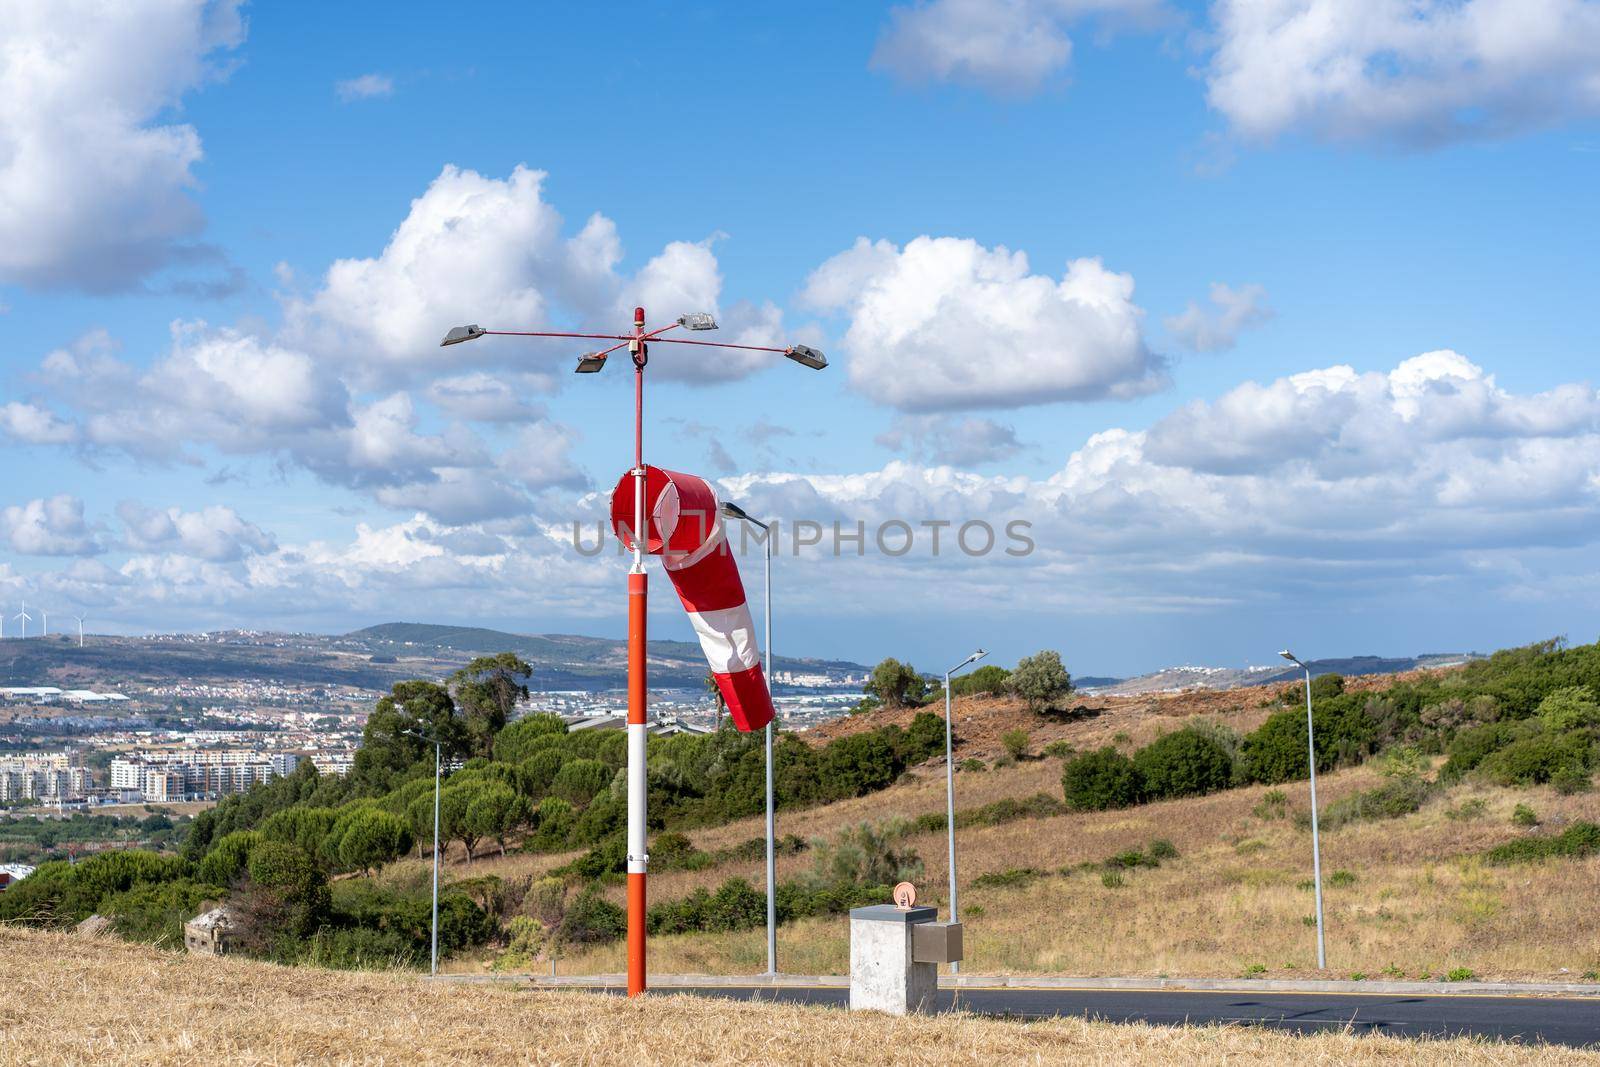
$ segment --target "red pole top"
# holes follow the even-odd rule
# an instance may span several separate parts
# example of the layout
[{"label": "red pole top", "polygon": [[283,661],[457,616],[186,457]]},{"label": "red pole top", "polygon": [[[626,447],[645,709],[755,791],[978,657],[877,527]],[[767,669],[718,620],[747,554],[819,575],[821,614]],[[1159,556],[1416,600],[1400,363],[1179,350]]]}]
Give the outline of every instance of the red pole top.
[{"label": "red pole top", "polygon": [[641,307],[636,307],[634,313],[634,321],[636,326],[643,326],[645,322],[645,310]]}]

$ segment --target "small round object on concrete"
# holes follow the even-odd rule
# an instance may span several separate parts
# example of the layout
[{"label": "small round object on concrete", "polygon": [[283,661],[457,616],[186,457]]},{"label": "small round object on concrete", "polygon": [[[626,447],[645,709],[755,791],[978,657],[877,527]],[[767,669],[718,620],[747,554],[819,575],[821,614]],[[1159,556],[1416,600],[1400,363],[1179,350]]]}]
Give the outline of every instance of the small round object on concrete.
[{"label": "small round object on concrete", "polygon": [[909,882],[900,882],[893,889],[892,898],[895,905],[902,910],[910,910],[916,903],[917,895],[915,886]]}]

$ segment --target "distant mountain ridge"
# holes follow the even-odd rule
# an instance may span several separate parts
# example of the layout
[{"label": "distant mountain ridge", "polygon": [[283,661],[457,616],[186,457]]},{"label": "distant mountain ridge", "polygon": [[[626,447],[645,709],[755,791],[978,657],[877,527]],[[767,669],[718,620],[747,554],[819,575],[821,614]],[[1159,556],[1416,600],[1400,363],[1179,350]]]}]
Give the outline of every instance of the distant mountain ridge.
[{"label": "distant mountain ridge", "polygon": [[[1135,695],[1195,688],[1226,689],[1242,686],[1278,684],[1303,678],[1303,671],[1290,664],[1269,664],[1243,667],[1174,666],[1132,678],[1082,678],[1076,683],[1082,692],[1109,695]],[[1325,674],[1358,675],[1390,674],[1421,668],[1452,666],[1483,657],[1479,652],[1461,653],[1431,653],[1408,657],[1359,656],[1306,661],[1314,676]]]}]

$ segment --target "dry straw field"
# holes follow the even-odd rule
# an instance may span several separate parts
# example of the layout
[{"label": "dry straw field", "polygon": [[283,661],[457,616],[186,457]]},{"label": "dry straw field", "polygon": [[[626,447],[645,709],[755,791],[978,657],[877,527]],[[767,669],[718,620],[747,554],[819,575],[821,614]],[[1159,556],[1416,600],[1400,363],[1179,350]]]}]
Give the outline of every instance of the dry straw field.
[{"label": "dry straw field", "polygon": [[895,1019],[822,1008],[750,1004],[656,995],[639,1002],[598,994],[533,992],[476,986],[434,985],[411,975],[297,969],[225,958],[191,958],[115,941],[0,928],[0,966],[8,977],[0,1008],[0,1064],[158,1064],[162,1067],[226,1064],[734,1064],[1189,1064],[1233,1061],[1344,1064],[1593,1064],[1600,1056],[1567,1049],[1531,1048],[1463,1040],[1417,1042],[1339,1032],[1301,1038],[1259,1029],[1148,1027],[1059,1020],[1026,1023],[951,1014],[928,1019]]}]

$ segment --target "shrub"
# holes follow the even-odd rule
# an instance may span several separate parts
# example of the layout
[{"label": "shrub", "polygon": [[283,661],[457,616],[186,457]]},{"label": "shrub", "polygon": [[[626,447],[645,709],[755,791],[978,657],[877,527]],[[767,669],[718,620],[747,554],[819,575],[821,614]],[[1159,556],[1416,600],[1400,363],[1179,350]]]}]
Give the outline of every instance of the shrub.
[{"label": "shrub", "polygon": [[1487,809],[1486,801],[1481,798],[1469,798],[1461,802],[1458,806],[1447,809],[1445,813],[1447,817],[1453,820],[1467,821],[1481,817]]},{"label": "shrub", "polygon": [[965,675],[956,677],[951,683],[952,691],[957,695],[1000,695],[1008,691],[1009,687],[1010,672],[993,664],[980,667]]},{"label": "shrub", "polygon": [[1395,778],[1374,789],[1360,792],[1328,805],[1321,814],[1321,826],[1330,830],[1339,828],[1352,822],[1400,817],[1418,811],[1436,789],[1432,784],[1417,779]]},{"label": "shrub", "polygon": [[567,907],[558,934],[563,943],[580,945],[608,943],[619,939],[626,933],[626,917],[622,908],[606,900],[595,887],[591,886],[578,895]]},{"label": "shrub", "polygon": [[1160,861],[1177,858],[1179,854],[1172,842],[1164,839],[1152,840],[1147,849],[1148,854],[1156,860]]},{"label": "shrub", "polygon": [[1454,736],[1448,748],[1448,759],[1441,771],[1441,778],[1452,781],[1477,768],[1487,757],[1510,741],[1518,732],[1518,725],[1511,723],[1490,723],[1485,725],[1463,729]]},{"label": "shrub", "polygon": [[244,873],[252,849],[263,840],[262,835],[254,831],[237,831],[220,838],[198,866],[197,876],[200,881],[213,885],[228,886]]},{"label": "shrub", "polygon": [[1288,805],[1287,796],[1282,790],[1272,789],[1263,794],[1261,801],[1252,809],[1255,816],[1263,820],[1280,820],[1286,818],[1288,813]]},{"label": "shrub", "polygon": [[1557,689],[1545,696],[1538,706],[1537,715],[1547,729],[1559,732],[1600,724],[1600,703],[1596,702],[1593,692],[1586,686],[1571,686]]},{"label": "shrub", "polygon": [[1232,758],[1214,739],[1192,730],[1184,729],[1166,735],[1140,750],[1133,759],[1146,796],[1154,799],[1200,795],[1227,788],[1232,779]]},{"label": "shrub", "polygon": [[1518,803],[1514,808],[1511,819],[1512,823],[1520,827],[1530,828],[1538,825],[1539,821],[1538,817],[1534,810],[1526,804]]},{"label": "shrub", "polygon": [[1076,749],[1070,742],[1062,739],[1047,743],[1042,751],[1045,756],[1053,758],[1067,759],[1075,754]]},{"label": "shrub", "polygon": [[1449,971],[1445,977],[1445,981],[1454,982],[1472,981],[1476,977],[1474,972],[1470,969],[1465,967],[1457,967]]},{"label": "shrub", "polygon": [[878,700],[885,706],[891,708],[920,705],[923,701],[927,688],[926,680],[908,663],[903,663],[891,657],[880,662],[873,670],[864,688],[866,694]]},{"label": "shrub", "polygon": [[1526,785],[1546,783],[1563,774],[1586,774],[1591,756],[1591,741],[1585,732],[1576,731],[1566,734],[1543,732],[1515,741],[1484,759],[1479,770],[1498,785]]},{"label": "shrub", "polygon": [[224,893],[219,887],[182,879],[173,882],[144,883],[102,899],[96,906],[97,911],[111,918],[116,932],[124,938],[170,948],[180,947],[183,943],[183,924],[198,913],[206,902],[219,899]]},{"label": "shrub", "polygon": [[1004,871],[986,873],[973,879],[971,885],[975,888],[1005,888],[1022,886],[1046,876],[1046,872],[1038,868],[1028,867],[1024,868],[1011,868]]},{"label": "shrub", "polygon": [[701,887],[682,900],[662,903],[650,908],[647,917],[647,926],[651,933],[723,932],[754,928],[766,924],[766,896],[743,878],[734,877],[727,880],[713,893]]},{"label": "shrub", "polygon": [[983,760],[976,758],[967,758],[959,763],[959,770],[966,772],[982,772],[988,769],[987,765]]},{"label": "shrub", "polygon": [[1498,865],[1536,861],[1548,857],[1562,857],[1579,858],[1600,852],[1600,825],[1586,821],[1576,821],[1559,835],[1527,837],[1491,848],[1483,854],[1487,863]]},{"label": "shrub", "polygon": [[1101,884],[1107,888],[1120,888],[1126,883],[1120,871],[1121,870],[1105,870],[1101,876]]},{"label": "shrub", "polygon": [[891,886],[901,881],[916,881],[922,877],[923,864],[916,852],[910,849],[897,849],[893,844],[895,827],[879,827],[863,823],[855,827],[842,829],[829,841],[815,843],[813,865],[815,879],[822,884],[839,885]]},{"label": "shrub", "polygon": [[1019,728],[1004,732],[1001,736],[1002,745],[1013,760],[1019,760],[1026,757],[1030,742],[1030,737],[1027,731]]},{"label": "shrub", "polygon": [[1068,806],[1076,810],[1105,810],[1130,806],[1140,799],[1142,788],[1139,772],[1132,760],[1108,746],[1076,757],[1064,765],[1062,779],[1063,793]]},{"label": "shrub", "polygon": [[1353,885],[1357,882],[1357,877],[1350,871],[1342,869],[1332,872],[1328,881],[1329,886],[1337,888],[1346,887]]}]

